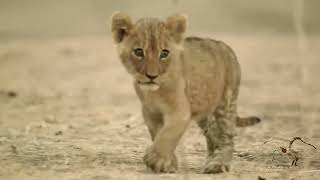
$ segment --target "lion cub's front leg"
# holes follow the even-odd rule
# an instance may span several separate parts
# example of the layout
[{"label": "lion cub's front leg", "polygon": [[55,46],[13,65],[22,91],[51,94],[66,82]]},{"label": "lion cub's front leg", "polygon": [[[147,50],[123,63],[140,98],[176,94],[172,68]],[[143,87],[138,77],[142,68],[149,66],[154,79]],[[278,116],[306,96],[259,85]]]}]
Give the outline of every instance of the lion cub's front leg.
[{"label": "lion cub's front leg", "polygon": [[153,142],[155,138],[158,133],[163,126],[164,120],[163,121],[163,116],[162,114],[158,112],[154,112],[146,107],[142,107],[142,113],[144,121],[148,128],[152,140]]},{"label": "lion cub's front leg", "polygon": [[151,116],[150,112],[144,110],[144,117],[147,125],[151,134],[153,140],[153,144],[148,148],[144,157],[144,161],[147,167],[157,173],[162,172],[168,173],[172,173],[176,171],[178,166],[177,159],[174,153],[176,147],[188,124],[190,120],[188,113],[190,112],[179,109],[180,110],[173,111],[169,113],[163,113],[163,125],[160,129],[158,123],[157,125],[159,119],[151,119],[157,116]]}]

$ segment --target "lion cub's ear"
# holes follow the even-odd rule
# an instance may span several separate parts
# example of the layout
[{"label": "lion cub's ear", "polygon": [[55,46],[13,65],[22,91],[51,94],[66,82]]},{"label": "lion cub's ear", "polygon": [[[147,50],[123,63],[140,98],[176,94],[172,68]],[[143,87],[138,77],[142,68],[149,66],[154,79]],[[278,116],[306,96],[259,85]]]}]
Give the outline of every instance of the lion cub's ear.
[{"label": "lion cub's ear", "polygon": [[168,30],[169,30],[170,34],[177,43],[181,42],[181,41],[183,38],[183,34],[185,33],[187,24],[187,20],[186,16],[182,15],[176,15],[168,17],[165,23]]},{"label": "lion cub's ear", "polygon": [[112,19],[112,24],[111,31],[112,29],[113,38],[116,43],[118,43],[122,42],[125,37],[129,34],[129,32],[133,25],[131,19],[128,15],[125,14],[120,12],[117,12],[113,14]]}]

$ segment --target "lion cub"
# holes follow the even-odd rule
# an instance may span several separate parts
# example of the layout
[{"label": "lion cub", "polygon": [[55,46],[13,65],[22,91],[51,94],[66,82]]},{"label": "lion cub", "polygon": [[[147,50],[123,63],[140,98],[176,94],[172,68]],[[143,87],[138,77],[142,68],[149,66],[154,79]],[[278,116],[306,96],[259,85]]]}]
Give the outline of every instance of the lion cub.
[{"label": "lion cub", "polygon": [[134,79],[134,86],[137,94],[141,101],[143,118],[150,132],[153,143],[147,150],[143,159],[147,167],[156,172],[176,172],[178,164],[175,149],[181,137],[192,119],[196,121],[203,131],[206,138],[208,155],[204,173],[217,173],[229,171],[232,154],[234,147],[233,138],[235,134],[234,129],[236,125],[241,126],[251,125],[261,121],[256,117],[242,118],[237,117],[237,100],[240,82],[240,67],[233,51],[223,42],[195,37],[182,37],[186,30],[186,17],[179,15],[172,16],[163,21],[155,18],[143,18],[134,23],[128,15],[121,13],[115,13],[112,18],[112,28],[113,38],[116,44],[120,59],[128,72]]}]

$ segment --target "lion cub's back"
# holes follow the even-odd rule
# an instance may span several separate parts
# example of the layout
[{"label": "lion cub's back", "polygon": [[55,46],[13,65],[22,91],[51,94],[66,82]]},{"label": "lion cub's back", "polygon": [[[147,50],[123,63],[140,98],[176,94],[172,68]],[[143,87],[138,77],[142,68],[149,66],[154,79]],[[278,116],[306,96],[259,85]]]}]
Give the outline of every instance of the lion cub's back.
[{"label": "lion cub's back", "polygon": [[187,92],[193,113],[197,114],[198,113],[212,111],[217,105],[221,97],[226,86],[234,86],[233,88],[239,87],[240,75],[240,67],[232,50],[222,42],[209,39],[204,39],[196,37],[187,37],[184,43],[183,64],[184,74],[187,84]]}]

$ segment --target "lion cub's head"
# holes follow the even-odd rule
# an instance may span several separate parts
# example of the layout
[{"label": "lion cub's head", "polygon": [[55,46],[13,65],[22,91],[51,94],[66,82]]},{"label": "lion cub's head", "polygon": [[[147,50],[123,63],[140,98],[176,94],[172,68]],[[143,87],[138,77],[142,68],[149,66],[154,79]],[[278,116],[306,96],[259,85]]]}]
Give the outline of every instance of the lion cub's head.
[{"label": "lion cub's head", "polygon": [[113,38],[117,45],[120,58],[126,69],[131,74],[132,74],[137,83],[140,87],[155,90],[159,88],[162,82],[166,79],[166,75],[170,66],[173,62],[179,56],[181,49],[180,43],[182,42],[184,33],[186,29],[186,17],[179,15],[172,16],[163,21],[155,18],[147,18],[141,19],[134,23],[128,15],[121,13],[115,13],[112,17],[112,28]]}]

